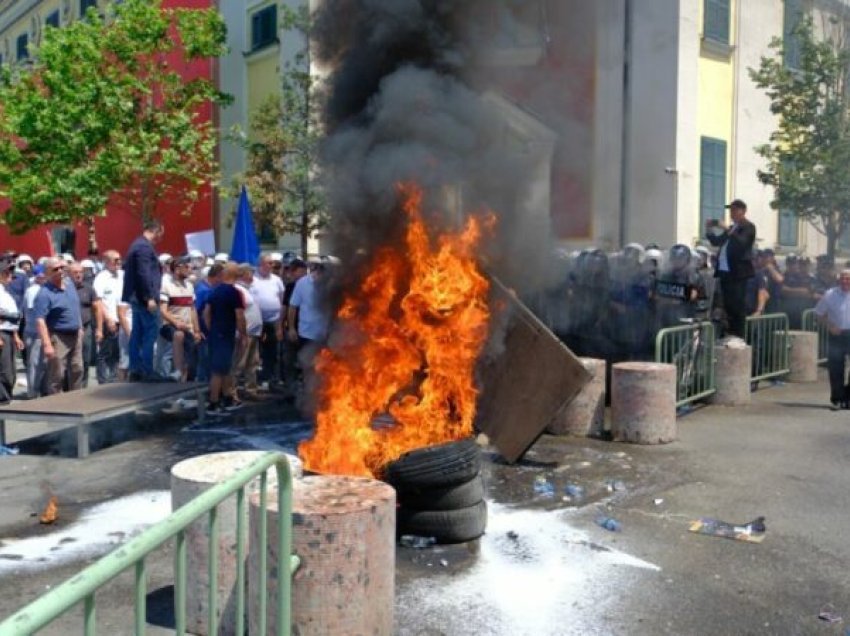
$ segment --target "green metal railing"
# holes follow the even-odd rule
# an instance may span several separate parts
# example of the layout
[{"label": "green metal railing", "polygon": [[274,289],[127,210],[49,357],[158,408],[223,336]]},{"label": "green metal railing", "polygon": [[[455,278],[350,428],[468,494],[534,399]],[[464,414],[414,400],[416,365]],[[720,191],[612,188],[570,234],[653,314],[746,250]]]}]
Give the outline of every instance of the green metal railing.
[{"label": "green metal railing", "polygon": [[780,376],[789,373],[789,351],[790,345],[788,316],[784,312],[759,316],[747,317],[746,321],[745,340],[752,349],[753,361],[751,375],[751,380],[756,381]]},{"label": "green metal railing", "polygon": [[[208,576],[210,582],[218,581],[218,505],[235,493],[237,498],[237,535],[236,634],[245,634],[245,557],[247,512],[245,486],[260,475],[260,550],[258,578],[259,634],[267,635],[267,550],[268,540],[266,492],[267,488],[267,470],[274,466],[277,472],[278,490],[279,532],[277,550],[281,563],[290,562],[290,576],[278,574],[277,615],[277,635],[289,635],[291,623],[291,574],[298,568],[299,558],[291,553],[291,479],[288,460],[284,454],[268,453],[235,474],[226,481],[213,487],[179,509],[162,521],[0,623],[0,636],[21,636],[33,634],[79,603],[84,603],[83,633],[87,636],[96,635],[96,612],[95,595],[98,589],[131,567],[135,567],[134,618],[134,633],[139,636],[145,635],[146,617],[146,557],[171,538],[175,537],[175,633],[179,636],[186,634],[186,573],[187,551],[185,529],[206,514],[208,518],[209,538]],[[208,615],[209,634],[218,634],[217,585],[212,582],[209,586]]]},{"label": "green metal railing", "polygon": [[828,357],[829,341],[829,337],[827,324],[819,319],[814,309],[807,309],[802,314],[802,328],[806,331],[818,333],[818,362],[822,364],[826,362]]},{"label": "green metal railing", "polygon": [[676,368],[677,407],[705,398],[715,392],[715,333],[713,323],[703,322],[661,329],[656,336],[655,353],[655,362],[674,364]]}]

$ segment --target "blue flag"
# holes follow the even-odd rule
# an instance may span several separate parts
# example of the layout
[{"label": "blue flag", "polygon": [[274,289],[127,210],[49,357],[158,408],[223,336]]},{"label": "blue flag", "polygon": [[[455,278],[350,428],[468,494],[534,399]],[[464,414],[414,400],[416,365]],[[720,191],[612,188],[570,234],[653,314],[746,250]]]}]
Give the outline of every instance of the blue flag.
[{"label": "blue flag", "polygon": [[233,243],[230,253],[230,259],[238,263],[247,263],[253,265],[257,265],[260,249],[258,240],[254,225],[253,214],[245,187],[243,185],[240,195],[234,229]]}]

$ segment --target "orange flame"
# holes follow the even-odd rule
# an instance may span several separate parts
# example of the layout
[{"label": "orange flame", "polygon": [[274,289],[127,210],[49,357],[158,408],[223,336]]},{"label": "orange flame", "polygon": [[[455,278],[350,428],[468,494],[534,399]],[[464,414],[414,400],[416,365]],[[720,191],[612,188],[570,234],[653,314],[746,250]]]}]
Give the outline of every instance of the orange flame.
[{"label": "orange flame", "polygon": [[45,508],[39,518],[39,522],[46,525],[54,523],[58,518],[58,500],[56,496],[51,496]]},{"label": "orange flame", "polygon": [[[471,436],[478,392],[474,382],[474,366],[486,339],[490,313],[487,303],[489,283],[479,270],[474,256],[484,228],[491,229],[495,219],[491,213],[483,219],[471,217],[461,232],[441,234],[432,246],[421,212],[422,192],[415,184],[399,185],[403,208],[409,219],[404,245],[379,249],[360,288],[346,297],[338,313],[337,337],[332,348],[321,351],[316,366],[320,380],[315,437],[298,447],[306,468],[317,472],[361,476],[378,476],[384,465],[412,449]],[[375,421],[389,415],[389,427],[375,427]]]}]

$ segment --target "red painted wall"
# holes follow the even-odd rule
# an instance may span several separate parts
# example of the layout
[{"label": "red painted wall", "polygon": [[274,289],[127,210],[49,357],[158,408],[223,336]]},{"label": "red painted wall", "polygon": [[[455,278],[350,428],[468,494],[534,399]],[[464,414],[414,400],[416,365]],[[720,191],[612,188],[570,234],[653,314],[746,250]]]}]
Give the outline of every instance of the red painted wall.
[{"label": "red painted wall", "polygon": [[[159,252],[179,253],[186,252],[184,234],[214,228],[215,198],[210,187],[205,187],[198,201],[188,211],[166,203],[159,208],[159,216],[163,219],[166,231],[162,243],[158,245]],[[95,232],[100,254],[107,249],[115,249],[124,254],[131,242],[142,232],[140,218],[119,202],[108,204],[106,216],[95,219]],[[5,226],[0,225],[0,251],[11,249],[20,253],[26,253],[35,258],[52,253],[49,235],[52,226],[46,225],[22,235],[12,235]],[[194,62],[189,65],[172,58],[171,63],[188,79],[199,77],[215,79],[215,64],[211,62]],[[217,5],[215,0],[163,0],[163,7],[204,8]],[[87,227],[77,223],[75,257],[86,258],[88,243]],[[208,105],[201,112],[202,119],[208,120],[216,115]],[[9,204],[0,201],[0,212]]]}]

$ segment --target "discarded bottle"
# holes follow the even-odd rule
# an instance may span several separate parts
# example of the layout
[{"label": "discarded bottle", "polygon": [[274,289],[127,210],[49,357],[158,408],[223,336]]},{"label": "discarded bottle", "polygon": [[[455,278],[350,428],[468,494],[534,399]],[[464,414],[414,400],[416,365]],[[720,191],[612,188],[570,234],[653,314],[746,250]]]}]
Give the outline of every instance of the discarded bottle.
[{"label": "discarded bottle", "polygon": [[575,484],[568,484],[565,488],[565,492],[569,497],[574,498],[582,498],[584,495],[584,488],[579,485]]},{"label": "discarded bottle", "polygon": [[609,531],[614,532],[618,532],[622,530],[621,524],[615,519],[608,517],[600,517],[596,519],[597,525]]},{"label": "discarded bottle", "polygon": [[622,492],[626,490],[626,486],[624,482],[620,480],[610,480],[606,482],[607,491],[612,492]]},{"label": "discarded bottle", "polygon": [[428,548],[436,544],[436,537],[426,537],[414,535],[402,535],[399,540],[400,545],[410,548],[419,549],[423,549]]},{"label": "discarded bottle", "polygon": [[554,497],[555,493],[554,485],[541,475],[535,478],[533,486],[534,493],[546,497]]},{"label": "discarded bottle", "polygon": [[2,445],[0,445],[0,456],[15,456],[19,454],[19,449]]}]

